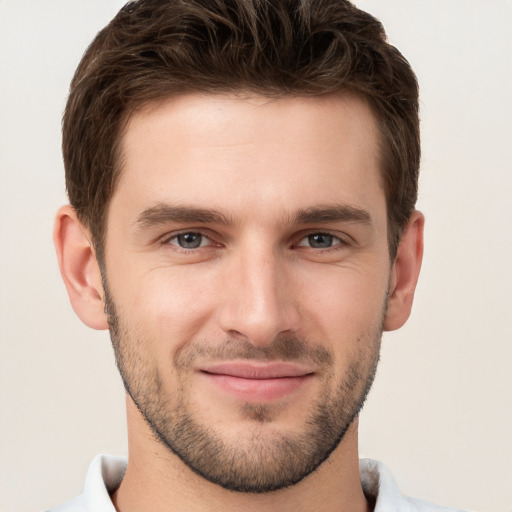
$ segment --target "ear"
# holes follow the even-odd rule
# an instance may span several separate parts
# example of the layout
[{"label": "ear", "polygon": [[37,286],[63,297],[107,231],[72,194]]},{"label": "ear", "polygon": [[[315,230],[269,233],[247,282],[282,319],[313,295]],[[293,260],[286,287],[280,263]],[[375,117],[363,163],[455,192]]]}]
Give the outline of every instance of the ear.
[{"label": "ear", "polygon": [[392,270],[391,277],[388,306],[384,323],[384,329],[387,331],[395,330],[403,326],[409,317],[411,310],[416,286],[421,266],[423,254],[423,240],[424,216],[418,211],[414,211],[401,238]]},{"label": "ear", "polygon": [[108,329],[107,319],[104,309],[104,295],[100,270],[96,258],[89,231],[78,218],[74,209],[68,204],[59,209],[56,216],[53,235],[60,271],[63,279],[74,311],[85,324],[94,329]]}]

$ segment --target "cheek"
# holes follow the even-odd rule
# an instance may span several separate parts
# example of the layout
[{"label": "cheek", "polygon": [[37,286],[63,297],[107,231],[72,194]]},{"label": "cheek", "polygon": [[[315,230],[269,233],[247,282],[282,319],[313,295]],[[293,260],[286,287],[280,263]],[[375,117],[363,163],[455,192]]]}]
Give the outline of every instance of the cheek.
[{"label": "cheek", "polygon": [[[375,269],[347,268],[330,268],[314,273],[304,275],[302,290],[300,295],[301,313],[302,318],[306,318],[305,327],[314,325],[324,340],[329,340],[334,346],[339,347],[341,340],[348,351],[355,341],[380,328],[383,316],[387,289],[388,269],[379,273]],[[313,331],[308,336],[316,336]]]},{"label": "cheek", "polygon": [[130,279],[122,280],[119,284],[123,291],[117,294],[122,299],[125,318],[131,323],[135,323],[145,332],[158,339],[164,337],[173,345],[182,342],[184,337],[188,339],[197,334],[210,314],[214,304],[212,299],[213,287],[210,279],[206,276],[193,271],[193,269],[184,266],[177,268],[156,268],[137,277],[135,273],[131,274]]},{"label": "cheek", "polygon": [[[346,272],[323,283],[323,287],[315,286],[311,299],[309,313],[304,325],[308,328],[314,325],[314,330],[307,331],[307,335],[313,342],[322,344],[330,349],[335,360],[330,382],[325,384],[334,393],[338,393],[340,384],[346,389],[356,389],[361,392],[378,359],[387,289],[387,280],[379,280],[377,276],[354,272]],[[317,278],[317,285],[321,283]]]}]

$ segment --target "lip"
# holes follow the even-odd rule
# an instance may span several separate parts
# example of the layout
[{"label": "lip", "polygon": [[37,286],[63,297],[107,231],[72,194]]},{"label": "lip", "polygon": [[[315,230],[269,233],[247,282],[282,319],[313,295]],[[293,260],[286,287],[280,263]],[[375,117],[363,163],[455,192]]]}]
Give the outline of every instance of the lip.
[{"label": "lip", "polygon": [[238,397],[247,401],[262,402],[274,401],[294,393],[313,377],[314,371],[297,364],[280,362],[259,364],[243,362],[230,362],[210,365],[200,368],[199,374],[210,383],[224,392]]}]

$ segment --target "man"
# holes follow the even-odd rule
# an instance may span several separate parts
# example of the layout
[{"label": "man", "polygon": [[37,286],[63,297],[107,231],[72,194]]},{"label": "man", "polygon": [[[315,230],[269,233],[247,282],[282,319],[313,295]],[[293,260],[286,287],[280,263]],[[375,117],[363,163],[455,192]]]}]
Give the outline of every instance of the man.
[{"label": "man", "polygon": [[422,257],[423,216],[415,208],[419,162],[418,96],[415,75],[399,52],[387,43],[379,21],[341,0],[298,1],[226,0],[143,0],[127,4],[89,47],[72,82],[63,125],[63,148],[70,204],[58,211],[54,237],[62,275],[76,313],[91,328],[109,330],[127,395],[129,459],[98,457],[91,465],[83,495],[55,511],[224,510],[336,511],[441,510],[425,502],[402,497],[386,468],[376,461],[359,461],[357,447],[358,416],[372,383],[378,361],[382,331],[400,328],[409,316]]}]

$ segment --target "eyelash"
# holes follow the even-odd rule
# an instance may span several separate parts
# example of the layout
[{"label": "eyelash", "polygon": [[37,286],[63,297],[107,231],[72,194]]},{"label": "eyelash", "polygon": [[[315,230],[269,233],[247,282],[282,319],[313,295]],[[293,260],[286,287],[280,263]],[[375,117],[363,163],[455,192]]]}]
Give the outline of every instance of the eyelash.
[{"label": "eyelash", "polygon": [[[299,247],[308,247],[314,250],[325,252],[339,250],[349,244],[342,238],[338,236],[328,232],[311,232],[299,238],[299,242],[294,246]],[[331,238],[333,245],[324,248],[318,247],[304,246],[300,245],[304,240],[309,239],[316,236],[317,237],[327,237]],[[311,243],[311,240],[308,241]]]},{"label": "eyelash", "polygon": [[[163,239],[161,243],[164,246],[172,245],[176,251],[185,254],[190,254],[195,253],[197,249],[205,248],[205,246],[200,245],[199,247],[195,248],[187,248],[181,247],[177,244],[173,244],[172,241],[178,239],[178,237],[185,235],[197,235],[203,238],[203,239],[207,239],[215,245],[215,243],[211,236],[203,232],[199,231],[185,231],[174,233],[170,236]],[[207,244],[206,248],[211,248],[212,244]],[[216,244],[216,245],[220,246],[220,244]],[[203,241],[201,239],[201,244]]]},{"label": "eyelash", "polygon": [[[215,246],[220,247],[222,244],[215,242],[210,235],[200,231],[188,230],[175,233],[163,239],[161,245],[165,246],[172,245],[173,249],[183,254],[192,254],[196,253],[198,249],[210,249]],[[351,244],[346,239],[328,232],[328,231],[314,231],[302,234],[301,234],[291,246],[293,248],[298,248],[303,247],[324,253],[341,250]],[[333,241],[333,246],[322,248],[317,248],[306,245],[300,245],[304,240],[314,236],[332,237]],[[171,243],[175,240],[184,235],[196,235],[202,237],[202,239],[199,246],[190,248],[181,247],[176,243]],[[204,246],[202,244],[205,238],[211,243]]]}]

